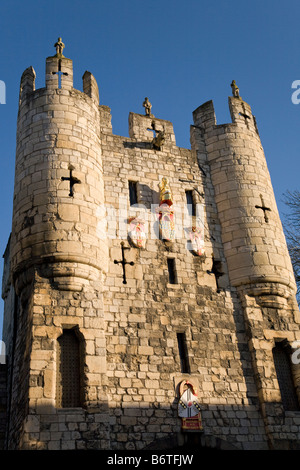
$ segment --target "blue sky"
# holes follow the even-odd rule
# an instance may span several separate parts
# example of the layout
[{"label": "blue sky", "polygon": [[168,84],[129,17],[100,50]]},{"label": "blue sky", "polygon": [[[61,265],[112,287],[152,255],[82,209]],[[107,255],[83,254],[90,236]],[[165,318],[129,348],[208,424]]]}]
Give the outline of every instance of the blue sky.
[{"label": "blue sky", "polygon": [[[100,103],[111,107],[113,132],[128,137],[128,115],[130,111],[144,113],[142,105],[145,96],[149,96],[154,116],[173,121],[177,145],[190,148],[189,133],[193,110],[210,99],[214,101],[218,125],[230,121],[227,99],[231,93],[230,82],[235,79],[244,100],[249,103],[256,118],[281,216],[286,210],[281,198],[285,190],[299,189],[300,147],[299,136],[300,106],[292,103],[292,82],[300,79],[300,30],[299,26],[300,4],[299,0],[242,0],[238,1],[166,0],[100,0],[28,1],[11,0],[0,5],[0,32],[1,56],[0,79],[6,83],[6,104],[0,104],[0,168],[1,180],[0,189],[1,201],[0,250],[3,254],[11,228],[17,110],[20,78],[25,68],[32,65],[37,73],[36,88],[44,87],[45,58],[55,54],[54,44],[60,35],[66,46],[64,55],[74,61],[74,87],[82,90],[82,75],[87,69],[97,78],[100,94]],[[0,336],[2,327],[2,302],[0,308]],[[1,260],[0,273],[3,265]]]}]

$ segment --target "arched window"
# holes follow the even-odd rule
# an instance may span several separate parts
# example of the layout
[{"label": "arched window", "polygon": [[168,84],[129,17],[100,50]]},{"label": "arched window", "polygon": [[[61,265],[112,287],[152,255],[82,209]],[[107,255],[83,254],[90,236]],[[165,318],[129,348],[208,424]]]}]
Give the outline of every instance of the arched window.
[{"label": "arched window", "polygon": [[283,406],[286,411],[299,411],[299,402],[296,393],[292,372],[290,359],[290,355],[287,349],[285,342],[276,342],[273,351],[273,356],[277,377],[278,382],[280,390],[282,401]]},{"label": "arched window", "polygon": [[56,403],[58,408],[75,407],[81,406],[81,388],[80,343],[75,331],[72,329],[64,329],[62,335],[58,338],[57,351],[57,369],[56,392]]}]

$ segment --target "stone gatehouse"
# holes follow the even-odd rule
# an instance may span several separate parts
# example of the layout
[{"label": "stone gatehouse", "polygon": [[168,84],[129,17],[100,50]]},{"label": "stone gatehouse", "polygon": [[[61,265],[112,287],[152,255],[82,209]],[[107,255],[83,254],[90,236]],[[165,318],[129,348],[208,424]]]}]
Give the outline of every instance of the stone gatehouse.
[{"label": "stone gatehouse", "polygon": [[148,98],[141,105],[141,111],[129,113],[129,138],[113,134],[109,107],[99,103],[98,84],[89,71],[83,74],[83,91],[74,89],[72,60],[63,56],[64,46],[60,38],[55,44],[56,54],[46,59],[45,87],[35,90],[35,70],[30,66],[21,77],[18,119],[12,232],[6,249],[2,293],[5,303],[3,338],[6,348],[6,365],[0,372],[1,413],[0,434],[5,449],[172,449],[194,441],[199,447],[247,449],[299,449],[300,425],[300,365],[293,360],[296,341],[300,339],[295,280],[255,118],[233,81],[229,105],[232,123],[217,125],[212,100],[194,109],[190,132],[191,149],[177,147],[172,123],[155,115]]}]

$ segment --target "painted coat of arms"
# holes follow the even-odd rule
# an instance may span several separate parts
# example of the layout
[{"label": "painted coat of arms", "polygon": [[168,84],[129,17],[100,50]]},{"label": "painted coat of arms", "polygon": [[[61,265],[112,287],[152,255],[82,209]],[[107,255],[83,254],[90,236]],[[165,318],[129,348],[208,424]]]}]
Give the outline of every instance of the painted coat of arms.
[{"label": "painted coat of arms", "polygon": [[199,256],[203,256],[204,254],[204,232],[202,228],[198,227],[193,227],[188,230],[191,244],[192,250],[195,254]]},{"label": "painted coat of arms", "polygon": [[159,185],[160,191],[160,204],[156,211],[158,214],[160,233],[161,239],[169,241],[173,241],[175,238],[175,230],[174,213],[173,204],[172,200],[173,198],[168,179],[164,177]]},{"label": "painted coat of arms", "polygon": [[129,230],[129,237],[135,247],[140,248],[145,248],[146,242],[145,225],[145,221],[139,217],[129,218],[130,227]]},{"label": "painted coat of arms", "polygon": [[173,241],[175,237],[175,233],[174,212],[171,205],[171,207],[166,204],[161,204],[157,210],[159,222],[159,226],[161,239],[169,241]]},{"label": "painted coat of arms", "polygon": [[178,414],[182,419],[182,430],[196,430],[200,431],[203,429],[202,425],[200,404],[197,395],[197,390],[191,382],[186,380],[181,383],[179,391],[180,393],[180,398],[178,406]]}]

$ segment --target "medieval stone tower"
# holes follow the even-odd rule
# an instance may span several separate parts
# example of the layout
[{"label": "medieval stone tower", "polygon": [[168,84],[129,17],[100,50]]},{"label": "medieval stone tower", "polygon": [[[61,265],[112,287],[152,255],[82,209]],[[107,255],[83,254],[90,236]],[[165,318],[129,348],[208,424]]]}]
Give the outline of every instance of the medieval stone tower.
[{"label": "medieval stone tower", "polygon": [[194,111],[191,129],[191,149],[177,148],[172,123],[154,116],[148,98],[144,100],[145,114],[129,113],[129,137],[113,135],[110,108],[99,103],[98,85],[90,71],[83,74],[83,92],[73,89],[72,61],[63,55],[64,45],[59,37],[54,56],[47,58],[45,87],[35,90],[35,73],[32,67],[26,69],[21,78],[18,119],[12,232],[5,254],[3,297],[5,301],[3,337],[6,347],[6,425],[2,427],[4,449],[172,449],[192,443],[199,447],[249,449],[299,448],[300,428],[300,374],[296,343],[299,338],[299,310],[295,297],[296,288],[291,264],[255,119],[248,104],[241,97],[234,81],[229,101],[232,123],[217,126],[212,101],[207,102]]}]

